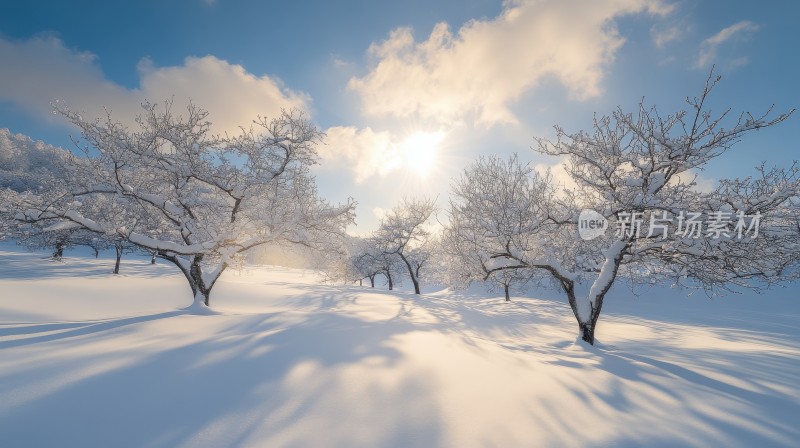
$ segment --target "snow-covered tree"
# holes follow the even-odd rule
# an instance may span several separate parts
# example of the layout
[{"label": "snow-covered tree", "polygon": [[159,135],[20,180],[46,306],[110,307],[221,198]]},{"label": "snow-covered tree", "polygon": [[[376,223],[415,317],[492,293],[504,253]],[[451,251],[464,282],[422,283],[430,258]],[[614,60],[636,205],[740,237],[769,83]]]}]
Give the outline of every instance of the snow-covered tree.
[{"label": "snow-covered tree", "polygon": [[370,286],[374,288],[376,279],[380,276],[384,277],[389,290],[393,290],[395,285],[400,283],[406,268],[395,254],[389,254],[383,251],[378,240],[373,237],[353,238],[344,263],[345,276],[339,276],[348,282],[362,281],[366,279],[370,280]]},{"label": "snow-covered tree", "polygon": [[393,290],[395,285],[401,285],[407,268],[402,262],[399,257],[394,254],[390,254],[380,250],[367,256],[371,258],[371,262],[375,264],[379,270],[378,272],[385,278],[389,290]]},{"label": "snow-covered tree", "polygon": [[375,279],[380,272],[378,267],[372,262],[371,258],[366,256],[370,248],[369,241],[365,238],[353,236],[348,236],[345,241],[344,251],[339,254],[332,254],[324,259],[318,260],[317,266],[324,277],[324,280],[329,282],[349,284],[357,282],[362,285],[364,280],[368,279],[373,288],[375,285]]},{"label": "snow-covered tree", "polygon": [[[753,116],[745,113],[728,123],[729,109],[716,116],[707,111],[707,98],[720,78],[710,76],[700,97],[687,100],[689,109],[665,116],[643,105],[635,115],[618,110],[610,116],[595,118],[593,132],[568,133],[557,126],[555,141],[538,139],[538,152],[565,158],[565,169],[577,186],[560,192],[534,172],[522,177],[524,170],[512,161],[507,164],[483,158],[464,174],[453,192],[449,240],[455,240],[455,250],[469,251],[476,261],[472,264],[485,267],[487,277],[508,269],[525,269],[549,279],[565,293],[579,327],[579,337],[592,345],[605,296],[619,276],[657,281],[672,280],[679,284],[691,283],[710,289],[738,286],[756,288],[797,276],[800,253],[797,200],[800,190],[797,168],[759,169],[757,177],[721,181],[714,191],[706,194],[698,189],[691,174],[728,150],[748,132],[784,122],[790,114]],[[516,188],[505,184],[519,177]]]},{"label": "snow-covered tree", "polygon": [[18,192],[27,191],[36,191],[47,186],[48,180],[52,178],[61,177],[61,169],[64,159],[70,157],[69,152],[63,149],[52,146],[40,141],[35,141],[25,135],[12,133],[7,129],[0,129],[0,189],[7,188]]},{"label": "snow-covered tree", "polygon": [[548,213],[544,208],[555,193],[550,176],[542,176],[526,164],[522,164],[515,155],[505,161],[496,156],[483,157],[465,170],[461,177],[454,182],[450,205],[450,222],[443,231],[443,251],[448,261],[449,283],[465,285],[475,281],[482,281],[501,287],[505,294],[506,300],[510,300],[510,285],[525,283],[535,273],[523,264],[497,255],[503,247],[508,251],[529,252],[538,244],[537,230],[541,227]]},{"label": "snow-covered tree", "polygon": [[111,246],[113,246],[115,251],[115,263],[114,267],[113,274],[119,274],[120,270],[121,262],[123,255],[130,254],[143,251],[139,247],[122,238],[116,238],[111,241]]},{"label": "snow-covered tree", "polygon": [[[163,107],[147,103],[133,130],[107,116],[104,120],[87,120],[78,113],[64,108],[56,110],[81,130],[82,139],[76,141],[84,157],[67,159],[64,168],[65,180],[47,191],[12,196],[17,219],[27,222],[67,220],[102,235],[116,235],[175,264],[185,276],[194,295],[194,308],[207,308],[213,285],[232,260],[249,249],[280,241],[321,249],[330,248],[353,220],[354,202],[332,205],[319,197],[308,167],[316,161],[315,147],[322,135],[300,112],[291,111],[271,120],[260,117],[239,135],[231,137],[211,135],[207,112],[193,105],[187,107],[184,117],[174,113],[168,101]],[[121,208],[125,213],[107,213]]]},{"label": "snow-covered tree", "polygon": [[64,251],[70,248],[81,245],[90,246],[98,252],[106,247],[104,242],[98,240],[96,233],[84,229],[80,226],[73,223],[35,223],[15,229],[13,235],[19,244],[33,250],[48,250],[52,251],[51,259],[56,260],[63,260]]},{"label": "snow-covered tree", "polygon": [[431,199],[411,199],[407,198],[387,213],[373,237],[381,251],[385,255],[398,257],[403,263],[412,282],[416,294],[420,294],[420,271],[431,254],[424,248],[430,233],[426,226],[436,210],[435,201]]},{"label": "snow-covered tree", "polygon": [[436,255],[439,242],[435,233],[430,233],[426,239],[420,244],[413,247],[409,250],[407,258],[416,278],[419,283],[428,282],[436,278],[436,274],[432,273],[432,261]]},{"label": "snow-covered tree", "polygon": [[[375,280],[377,276],[385,271],[381,258],[382,254],[378,250],[377,246],[373,240],[364,238],[355,238],[352,243],[351,250],[348,256],[346,263],[350,274],[348,280],[361,282],[367,278],[370,282],[370,286],[375,288]],[[391,272],[387,280],[391,285]]]}]

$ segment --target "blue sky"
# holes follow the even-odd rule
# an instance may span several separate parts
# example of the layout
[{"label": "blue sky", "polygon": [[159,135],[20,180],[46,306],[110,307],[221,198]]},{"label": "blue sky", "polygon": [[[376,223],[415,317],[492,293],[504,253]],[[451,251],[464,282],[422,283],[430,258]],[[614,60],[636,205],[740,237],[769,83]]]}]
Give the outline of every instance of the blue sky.
[{"label": "blue sky", "polygon": [[[440,206],[445,207],[450,179],[480,154],[518,154],[541,167],[559,163],[531,152],[532,136],[550,136],[555,123],[573,131],[589,128],[593,112],[608,113],[618,105],[631,111],[642,97],[665,113],[678,110],[684,97],[698,93],[713,63],[724,78],[712,101],[713,110],[762,111],[773,104],[780,112],[800,105],[799,3],[791,0],[771,1],[765,6],[749,1],[598,0],[594,1],[519,0],[284,2],[173,0],[140,2],[1,2],[0,13],[0,126],[57,145],[68,146],[71,128],[49,112],[54,99],[91,113],[108,106],[122,120],[129,120],[143,99],[159,102],[173,95],[178,102],[190,99],[209,110],[218,131],[248,123],[257,114],[272,115],[283,107],[302,107],[328,135],[328,144],[320,148],[321,162],[315,170],[322,194],[335,201],[352,195],[359,203],[356,233],[373,230],[381,213],[407,194],[438,194]],[[752,134],[700,176],[709,180],[748,175],[761,160],[784,166],[797,158],[800,135],[800,115],[777,127]]]}]

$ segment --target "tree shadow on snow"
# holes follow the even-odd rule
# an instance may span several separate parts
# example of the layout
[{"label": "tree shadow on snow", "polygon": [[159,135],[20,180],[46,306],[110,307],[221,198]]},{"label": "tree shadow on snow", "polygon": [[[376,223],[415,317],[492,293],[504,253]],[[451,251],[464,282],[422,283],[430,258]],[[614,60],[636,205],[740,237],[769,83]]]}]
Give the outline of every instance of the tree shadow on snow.
[{"label": "tree shadow on snow", "polygon": [[[578,398],[588,413],[597,416],[597,422],[611,432],[608,442],[620,447],[655,446],[791,446],[800,435],[800,429],[791,422],[800,408],[797,394],[785,394],[796,385],[796,367],[800,362],[795,350],[793,354],[776,352],[744,353],[722,349],[694,349],[655,345],[620,348],[600,344],[593,348],[580,341],[566,342],[559,347],[526,347],[527,351],[545,353],[549,363],[560,367],[557,379],[563,382],[564,390]],[[568,431],[581,431],[570,415],[561,415],[557,419]],[[593,370],[609,373],[597,384],[585,382],[598,379]],[[585,387],[576,388],[581,382]]]},{"label": "tree shadow on snow", "polygon": [[[500,298],[485,298],[455,295],[447,298],[430,299],[433,305],[427,308],[445,324],[443,328],[460,335],[467,343],[478,339],[484,344],[494,344],[521,358],[558,366],[559,374],[552,377],[561,382],[564,394],[571,395],[604,429],[597,433],[610,433],[605,444],[616,446],[673,446],[678,445],[733,446],[791,446],[800,436],[800,429],[792,423],[800,408],[800,397],[796,392],[797,368],[800,364],[800,343],[790,333],[767,331],[773,322],[770,314],[764,314],[762,323],[751,320],[749,327],[760,330],[683,325],[677,323],[615,315],[605,316],[607,324],[635,322],[650,329],[650,339],[638,340],[633,335],[616,347],[598,343],[595,348],[575,339],[577,328],[568,306],[549,300],[529,299],[505,302]],[[574,414],[574,409],[542,401],[530,404],[535,411],[531,417],[556,433],[576,435],[573,441],[583,445],[593,445],[592,439],[582,440],[580,435],[590,430]],[[688,329],[705,340],[684,345],[682,338]],[[607,373],[598,384],[593,370]],[[760,344],[761,350],[745,344]]]},{"label": "tree shadow on snow", "polygon": [[178,310],[147,315],[110,319],[68,322],[62,322],[35,324],[6,324],[0,325],[0,350],[5,349],[87,335],[108,331],[130,325],[187,314],[186,310]]},{"label": "tree shadow on snow", "polygon": [[[435,446],[440,437],[438,413],[427,398],[433,393],[432,386],[418,376],[402,374],[402,354],[388,343],[392,337],[414,328],[402,322],[370,322],[334,313],[320,313],[290,324],[274,315],[258,315],[230,320],[206,339],[178,345],[163,340],[166,349],[137,355],[136,346],[123,351],[132,360],[114,368],[66,382],[51,392],[20,402],[11,413],[0,413],[0,446],[19,446],[20,442],[32,446],[68,445],[73,446],[237,446],[245,443],[263,446],[291,445],[360,446]],[[231,319],[227,316],[187,317],[174,312],[91,325],[87,327],[40,327],[40,331],[63,329],[84,337],[82,345],[116,337],[111,329],[155,319],[198,319],[191,325],[213,325],[213,319]],[[83,360],[69,359],[58,368],[62,371],[81,370]],[[12,385],[25,372],[18,372],[2,381]],[[100,364],[113,353],[93,357]],[[385,370],[386,377],[365,373]],[[59,375],[53,372],[46,382],[56,381]]]},{"label": "tree shadow on snow", "polygon": [[[405,355],[392,344],[402,334],[423,330],[455,335],[477,353],[494,344],[518,362],[530,365],[531,376],[519,381],[536,381],[537,366],[548,365],[558,370],[552,379],[561,392],[558,399],[578,403],[581,415],[591,415],[593,424],[603,426],[604,444],[622,447],[692,445],[720,446],[789,445],[800,436],[800,432],[791,422],[799,409],[795,387],[800,348],[782,335],[721,328],[702,328],[710,343],[687,347],[676,342],[687,327],[648,319],[637,323],[653,328],[650,340],[622,339],[612,345],[587,346],[574,340],[575,326],[567,305],[549,301],[492,299],[390,292],[361,286],[324,286],[282,282],[299,294],[286,299],[292,308],[306,311],[290,318],[282,314],[189,316],[182,310],[120,319],[0,328],[0,350],[37,347],[41,343],[75,341],[81,345],[115,341],[121,334],[115,330],[153,321],[210,328],[208,337],[182,342],[159,332],[149,344],[164,344],[164,349],[139,351],[137,347],[101,348],[99,353],[53,360],[58,371],[39,372],[41,384],[58,384],[52,390],[19,398],[11,413],[0,413],[0,446],[65,444],[76,446],[232,446],[244,444],[267,446],[436,446],[443,440],[443,415],[433,398],[438,390],[434,380],[405,366]],[[531,430],[573,435],[575,445],[599,444],[572,407],[549,402],[552,396],[520,396],[530,410]],[[24,384],[30,372],[22,369],[0,374],[0,385]],[[742,352],[714,341],[761,343],[769,350]],[[384,300],[396,302],[365,317],[352,312]],[[81,375],[88,358],[100,370]],[[57,372],[73,372],[66,379]],[[119,362],[102,369],[112,359]]]}]

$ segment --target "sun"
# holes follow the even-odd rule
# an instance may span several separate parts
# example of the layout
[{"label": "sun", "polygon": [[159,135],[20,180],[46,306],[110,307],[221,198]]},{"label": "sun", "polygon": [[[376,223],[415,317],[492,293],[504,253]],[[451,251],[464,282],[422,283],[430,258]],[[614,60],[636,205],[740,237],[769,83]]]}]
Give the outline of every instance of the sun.
[{"label": "sun", "polygon": [[431,173],[436,166],[439,158],[439,153],[440,145],[444,137],[444,133],[440,132],[416,132],[409,135],[400,145],[400,153],[405,167],[411,172],[421,177],[425,177]]}]

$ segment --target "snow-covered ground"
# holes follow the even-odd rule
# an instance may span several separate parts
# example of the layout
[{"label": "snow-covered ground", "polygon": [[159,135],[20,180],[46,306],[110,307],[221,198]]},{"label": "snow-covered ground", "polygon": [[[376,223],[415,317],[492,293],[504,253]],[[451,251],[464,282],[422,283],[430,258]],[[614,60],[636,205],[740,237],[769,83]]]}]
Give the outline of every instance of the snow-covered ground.
[{"label": "snow-covered ground", "polygon": [[125,258],[120,276],[111,275],[113,260],[68,255],[63,263],[51,262],[6,243],[0,245],[0,446],[141,447],[170,446],[512,447],[519,446],[796,446],[800,437],[800,304],[797,284],[762,295],[749,294],[712,300],[662,288],[642,289],[637,297],[620,285],[610,292],[597,334],[601,344],[593,348],[575,342],[576,325],[567,304],[553,292],[537,291],[508,303],[487,294],[433,291],[423,295],[320,284],[313,272],[271,267],[254,267],[225,273],[212,293],[212,305],[220,314],[207,316],[187,315],[178,310],[192,301],[186,281],[170,266]]}]

